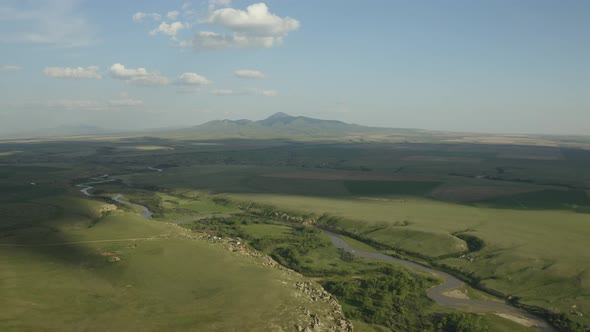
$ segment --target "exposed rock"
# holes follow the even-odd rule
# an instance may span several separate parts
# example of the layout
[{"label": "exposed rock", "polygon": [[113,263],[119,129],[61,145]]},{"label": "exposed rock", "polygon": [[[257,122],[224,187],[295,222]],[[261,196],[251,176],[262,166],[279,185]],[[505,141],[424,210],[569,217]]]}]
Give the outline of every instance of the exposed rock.
[{"label": "exposed rock", "polygon": [[[295,282],[294,287],[301,296],[308,299],[310,303],[317,302],[322,302],[326,303],[329,309],[322,312],[313,313],[307,308],[301,308],[304,319],[294,326],[297,331],[316,332],[352,332],[353,326],[351,322],[345,318],[341,307],[336,298],[326,291],[322,286],[315,282],[308,280]],[[290,275],[301,277],[301,274],[285,267],[276,262],[270,257],[251,248],[239,238],[222,237],[204,232],[189,231],[179,226],[178,227],[187,238],[201,240],[222,245],[230,252],[241,255],[260,259],[262,266],[270,267],[284,271]]]}]

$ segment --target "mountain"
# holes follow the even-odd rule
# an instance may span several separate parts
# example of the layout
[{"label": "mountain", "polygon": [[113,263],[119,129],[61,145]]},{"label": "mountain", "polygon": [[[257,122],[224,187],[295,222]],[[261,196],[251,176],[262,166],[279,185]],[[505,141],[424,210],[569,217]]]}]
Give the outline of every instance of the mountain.
[{"label": "mountain", "polygon": [[282,112],[278,112],[263,120],[257,121],[256,122],[264,126],[285,126],[289,125],[293,126],[310,125],[326,125],[330,126],[339,125],[349,125],[343,122],[334,120],[324,120],[306,117],[301,116],[295,117]]},{"label": "mountain", "polygon": [[185,136],[191,136],[197,138],[247,138],[264,139],[275,138],[298,139],[325,138],[323,139],[338,138],[348,138],[372,135],[382,135],[411,131],[413,130],[381,128],[362,126],[354,124],[349,124],[341,121],[317,119],[303,116],[292,116],[282,112],[278,112],[265,119],[257,121],[253,121],[245,119],[239,120],[216,120],[175,132],[175,134]]}]

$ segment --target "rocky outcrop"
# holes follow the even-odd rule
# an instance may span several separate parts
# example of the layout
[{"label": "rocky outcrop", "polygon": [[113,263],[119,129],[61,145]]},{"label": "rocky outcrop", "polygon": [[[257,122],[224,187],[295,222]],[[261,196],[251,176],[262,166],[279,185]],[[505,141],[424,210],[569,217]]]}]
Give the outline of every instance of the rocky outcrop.
[{"label": "rocky outcrop", "polygon": [[[271,257],[251,248],[241,238],[222,237],[204,232],[196,232],[187,230],[182,228],[184,235],[189,238],[201,240],[222,245],[230,252],[241,255],[256,258],[261,261],[261,265],[281,270],[292,276],[296,276],[298,280],[292,284],[297,296],[302,297],[310,303],[310,308],[327,307],[327,309],[320,310],[316,312],[312,312],[307,308],[301,308],[301,319],[293,326],[297,331],[314,332],[353,332],[353,326],[351,322],[345,318],[341,306],[335,297],[329,293],[319,284],[309,280],[305,280],[301,274],[285,267],[274,261]],[[326,304],[324,306],[316,306],[320,303]]]}]

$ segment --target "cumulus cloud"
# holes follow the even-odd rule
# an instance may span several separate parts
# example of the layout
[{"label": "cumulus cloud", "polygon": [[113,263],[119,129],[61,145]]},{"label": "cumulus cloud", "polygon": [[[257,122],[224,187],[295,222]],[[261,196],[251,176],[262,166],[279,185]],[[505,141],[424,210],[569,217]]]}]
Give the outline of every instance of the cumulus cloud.
[{"label": "cumulus cloud", "polygon": [[108,105],[118,107],[129,107],[140,106],[144,104],[143,100],[127,98],[127,99],[108,100]]},{"label": "cumulus cloud", "polygon": [[156,72],[149,72],[144,68],[140,67],[135,69],[131,68],[126,68],[123,64],[117,63],[111,66],[109,70],[112,77],[116,79],[120,79],[132,84],[142,86],[154,86],[165,85],[169,84],[169,79],[165,77],[161,76]]},{"label": "cumulus cloud", "polygon": [[234,72],[234,76],[239,78],[252,79],[263,79],[266,77],[265,74],[260,71],[256,70],[249,70],[246,69],[242,70],[238,70]]},{"label": "cumulus cloud", "polygon": [[[196,32],[191,40],[181,42],[177,45],[183,47],[193,46],[196,50],[207,49],[229,49],[252,48],[270,48],[281,44],[284,38],[292,31],[296,30],[301,26],[298,20],[288,17],[280,17],[270,12],[266,4],[262,3],[258,3],[249,6],[244,10],[229,8],[211,9],[209,15],[199,23],[203,24],[211,25],[227,29],[231,33],[222,33],[203,30]],[[224,1],[213,1],[209,4],[229,5],[231,3]]]},{"label": "cumulus cloud", "polygon": [[298,29],[300,25],[299,21],[288,17],[282,18],[269,12],[267,5],[263,3],[258,3],[247,6],[246,11],[232,8],[223,8],[214,11],[202,22],[227,28],[233,31],[249,35],[262,36],[285,36],[291,31]]},{"label": "cumulus cloud", "polygon": [[180,30],[188,28],[188,24],[184,24],[181,22],[174,22],[170,24],[169,24],[165,22],[161,22],[159,26],[156,28],[150,31],[150,35],[155,35],[159,33],[165,34],[169,36],[176,36]]},{"label": "cumulus cloud", "polygon": [[111,65],[110,70],[111,76],[118,79],[122,79],[126,80],[141,76],[148,76],[148,71],[144,68],[139,68],[135,69],[131,68],[127,68],[123,65],[119,63]]},{"label": "cumulus cloud", "polygon": [[230,48],[269,48],[282,43],[284,37],[291,31],[298,29],[300,25],[299,21],[288,17],[282,18],[269,12],[268,7],[263,3],[259,3],[248,6],[245,11],[232,8],[225,8],[214,10],[210,14],[202,23],[223,27],[232,31],[232,34],[221,34],[212,32],[202,31],[196,34],[193,39],[193,46],[197,48],[211,48],[215,49]]},{"label": "cumulus cloud", "polygon": [[188,86],[197,86],[206,85],[211,83],[208,79],[198,74],[190,72],[186,72],[178,76],[178,77],[174,82],[175,85]]},{"label": "cumulus cloud", "polygon": [[177,20],[177,19],[180,14],[181,13],[177,10],[173,10],[175,11],[169,11],[166,16],[168,19],[173,21]]},{"label": "cumulus cloud", "polygon": [[99,79],[103,77],[97,73],[99,67],[95,66],[89,66],[85,68],[83,67],[46,67],[44,70],[44,74],[49,77],[55,78],[78,79]]},{"label": "cumulus cloud", "polygon": [[182,11],[176,10],[170,11],[165,15],[166,21],[162,21],[162,15],[155,13],[150,14],[141,12],[136,13],[133,17],[134,22],[140,22],[149,17],[156,21],[161,21],[158,26],[151,30],[150,35],[164,34],[170,36],[175,45],[181,47],[191,47],[197,50],[214,49],[271,48],[282,43],[284,38],[291,32],[298,29],[300,25],[299,21],[290,17],[282,17],[270,12],[268,6],[264,3],[258,3],[250,5],[245,10],[228,7],[232,4],[230,0],[209,0],[209,12],[203,19],[197,20],[199,24],[212,26],[228,30],[227,32],[219,32],[214,29],[203,29],[195,32],[192,38],[178,40],[177,36],[181,31],[189,29],[195,25],[190,23],[194,20],[193,11],[189,9],[191,5],[188,1],[182,5]]},{"label": "cumulus cloud", "polygon": [[156,13],[152,13],[136,12],[132,17],[133,22],[138,23],[143,22],[143,20],[147,18],[156,21],[161,21],[162,18],[160,14]]},{"label": "cumulus cloud", "polygon": [[2,65],[4,66],[0,66],[0,71],[17,71],[22,69],[22,67],[13,65]]}]

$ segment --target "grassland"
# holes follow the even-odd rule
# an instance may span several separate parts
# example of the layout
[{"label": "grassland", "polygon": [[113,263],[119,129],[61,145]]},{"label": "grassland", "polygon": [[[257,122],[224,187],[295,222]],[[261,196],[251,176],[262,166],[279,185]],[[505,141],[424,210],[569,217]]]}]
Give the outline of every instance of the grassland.
[{"label": "grassland", "polygon": [[[95,211],[114,193],[124,193],[128,199],[153,207],[158,221],[176,221],[199,215],[237,214],[248,206],[319,218],[355,236],[354,245],[363,246],[359,239],[382,245],[391,251],[451,270],[474,281],[476,285],[499,291],[521,303],[565,314],[571,320],[590,325],[590,254],[585,246],[590,233],[590,172],[590,152],[552,138],[502,140],[480,137],[448,137],[442,145],[431,138],[417,139],[418,135],[404,142],[403,135],[390,142],[347,141],[295,142],[284,140],[208,140],[162,137],[110,137],[45,141],[13,141],[0,144],[1,221],[0,243],[28,244],[91,241],[109,238],[142,238],[167,233],[166,225],[142,222],[123,206],[118,212],[103,216]],[[96,283],[96,294],[117,294],[116,301],[80,299],[81,307],[99,317],[98,307],[113,317],[129,316],[157,324],[149,314],[161,309],[141,306],[149,292],[153,300],[167,293],[152,291],[149,287],[166,287],[164,277],[151,280],[126,299],[131,276],[162,267],[196,277],[199,271],[188,266],[205,264],[191,252],[213,252],[217,249],[180,238],[141,242],[155,251],[172,252],[165,261],[126,247],[129,243],[87,244],[52,250],[2,248],[2,288],[11,286],[10,310],[0,321],[16,325],[26,309],[68,291],[34,277],[58,269],[50,278],[62,285],[73,283],[82,294],[89,294]],[[321,271],[339,274],[355,271],[336,249],[310,250],[301,264],[302,271]],[[250,238],[272,237],[287,243],[293,234],[286,226],[250,224],[240,228]],[[104,201],[82,199],[73,185],[99,174],[109,174],[120,181],[97,185],[96,192]],[[187,324],[198,324],[182,317],[187,311],[162,313],[162,322],[170,319]],[[108,262],[96,252],[116,252],[123,259],[117,263]],[[130,269],[123,279],[126,288],[111,288],[123,267]],[[220,266],[217,277],[231,284],[241,282],[229,275]],[[50,316],[51,306],[34,312],[39,322]],[[484,246],[470,251],[469,237],[481,240]],[[503,325],[508,329],[511,323],[494,316],[483,318]],[[108,309],[120,301],[135,309]],[[187,278],[179,282],[178,288],[194,286]],[[183,303],[187,303],[178,290],[168,290]],[[126,328],[113,319],[112,329]],[[171,147],[160,149],[134,149],[130,147]],[[175,264],[167,261],[176,256],[184,258]],[[72,318],[65,324],[85,324]],[[160,270],[173,281],[176,275]],[[281,279],[268,273],[265,280]],[[97,276],[104,273],[106,281],[99,281]],[[213,311],[202,317],[215,317]],[[18,303],[18,296],[28,300]]]},{"label": "grassland", "polygon": [[[260,258],[233,254],[218,244],[192,239],[189,232],[174,225],[146,221],[133,212],[127,212],[122,207],[114,210],[112,204],[75,195],[55,195],[48,190],[42,198],[32,188],[28,197],[21,195],[16,203],[14,197],[3,195],[0,201],[0,287],[2,294],[0,305],[0,331],[100,331],[104,330],[159,331],[164,329],[202,331],[292,330],[296,324],[305,326],[311,318],[302,312],[302,307],[324,318],[330,307],[322,302],[313,302],[304,296],[294,287],[295,283],[306,281],[300,275],[266,266]],[[9,179],[15,180],[23,175],[16,170]],[[55,177],[53,186],[59,187],[61,175]],[[192,201],[203,210],[196,196]]]},{"label": "grassland", "polygon": [[[466,243],[452,234],[459,232],[476,236],[484,241],[485,245],[481,251],[472,253],[473,262],[459,258],[443,258],[438,262],[478,276],[481,285],[498,290],[509,295],[518,295],[522,302],[567,312],[573,306],[584,309],[587,305],[590,280],[586,271],[590,261],[589,252],[582,247],[590,235],[590,215],[566,211],[527,211],[473,207],[426,200],[407,200],[397,203],[386,201],[370,201],[351,199],[314,198],[297,196],[234,194],[229,196],[237,200],[267,204],[289,211],[304,213],[312,212],[319,216],[325,213],[340,218],[339,227],[368,239],[410,252],[420,253],[434,258],[445,255],[467,251]],[[401,221],[407,221],[408,225],[403,227]]]}]

